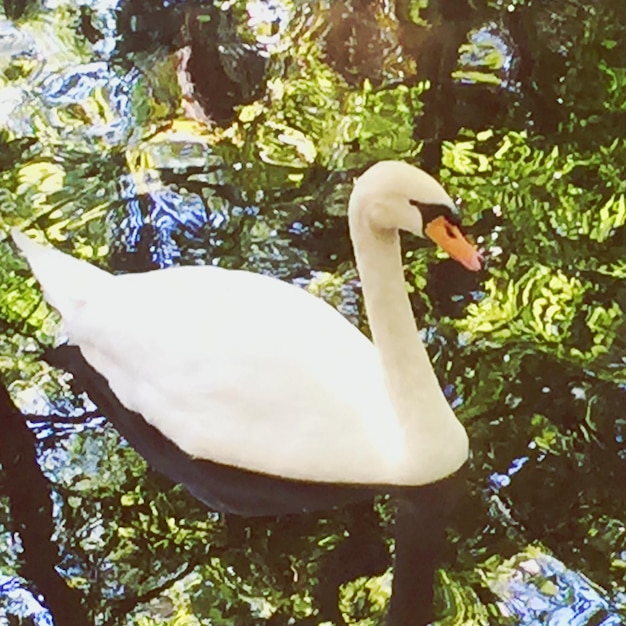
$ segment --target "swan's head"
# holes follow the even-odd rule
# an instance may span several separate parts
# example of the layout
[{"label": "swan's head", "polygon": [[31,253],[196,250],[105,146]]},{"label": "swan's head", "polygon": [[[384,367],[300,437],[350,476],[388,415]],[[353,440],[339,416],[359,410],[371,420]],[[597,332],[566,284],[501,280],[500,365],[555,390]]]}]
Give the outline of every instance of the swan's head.
[{"label": "swan's head", "polygon": [[456,205],[440,184],[431,176],[422,170],[407,163],[399,161],[382,161],[367,169],[356,182],[350,200],[349,210],[351,223],[365,219],[374,231],[391,231],[404,230],[421,237],[429,237],[453,258],[470,270],[476,271],[481,268],[482,257],[472,244],[465,238],[460,229],[460,219]]}]

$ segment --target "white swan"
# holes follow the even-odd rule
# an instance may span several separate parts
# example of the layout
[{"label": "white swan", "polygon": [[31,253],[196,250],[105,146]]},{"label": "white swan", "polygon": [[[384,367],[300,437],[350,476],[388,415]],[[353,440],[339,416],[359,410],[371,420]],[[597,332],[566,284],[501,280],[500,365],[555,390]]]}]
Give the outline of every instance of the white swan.
[{"label": "white swan", "polygon": [[398,229],[432,238],[471,271],[481,269],[481,255],[463,238],[454,215],[454,203],[439,184],[425,172],[403,162],[387,161],[374,165],[356,181],[349,203],[350,230],[374,344],[333,308],[299,288],[266,276],[211,267],[184,267],[116,276],[36,242],[15,230],[12,237],[27,258],[50,303],[61,313],[67,335],[91,366],[104,377],[123,406],[140,415],[188,456],[281,479],[336,485],[387,486],[391,489],[427,485],[454,474],[468,458],[468,439],[464,428],[452,412],[441,390],[416,327],[404,282]]}]

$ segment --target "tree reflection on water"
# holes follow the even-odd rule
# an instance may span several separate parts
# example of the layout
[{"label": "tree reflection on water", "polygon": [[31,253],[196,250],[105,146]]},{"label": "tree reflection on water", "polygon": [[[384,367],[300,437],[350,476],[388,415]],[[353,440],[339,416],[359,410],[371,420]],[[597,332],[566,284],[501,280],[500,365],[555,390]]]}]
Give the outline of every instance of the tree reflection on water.
[{"label": "tree reflection on water", "polygon": [[[59,2],[5,2],[0,28],[0,194],[4,231],[15,225],[43,233],[57,247],[123,272],[188,263],[210,263],[268,273],[305,286],[364,325],[344,212],[352,178],[377,159],[406,159],[434,172],[460,201],[468,231],[487,252],[488,268],[479,278],[455,267],[433,249],[406,250],[406,275],[414,309],[448,398],[469,428],[472,441],[471,487],[452,525],[446,568],[439,574],[438,605],[443,624],[620,624],[626,615],[626,449],[624,312],[626,308],[625,98],[626,76],[619,44],[626,30],[626,15],[617,1],[430,2],[359,0],[302,3],[286,0]],[[41,536],[40,574],[49,566],[50,578],[33,579],[31,540],[42,516],[17,507],[12,496],[23,477],[19,455],[4,454],[0,479],[0,613],[10,624],[30,614],[36,624],[52,623],[33,595],[57,575],[96,624],[319,624],[325,619],[318,577],[323,557],[360,523],[382,543],[389,536],[390,504],[382,499],[368,516],[350,509],[315,518],[243,521],[208,514],[187,493],[154,473],[100,420],[85,397],[74,395],[70,379],[39,359],[42,348],[52,343],[56,321],[7,241],[1,243],[0,354],[4,383],[23,412],[31,414],[27,433],[6,424],[5,451],[33,448],[53,497],[51,554],[61,556],[46,564]],[[366,562],[341,591],[344,616],[363,626],[380,623],[389,591],[389,572],[378,578]]]}]

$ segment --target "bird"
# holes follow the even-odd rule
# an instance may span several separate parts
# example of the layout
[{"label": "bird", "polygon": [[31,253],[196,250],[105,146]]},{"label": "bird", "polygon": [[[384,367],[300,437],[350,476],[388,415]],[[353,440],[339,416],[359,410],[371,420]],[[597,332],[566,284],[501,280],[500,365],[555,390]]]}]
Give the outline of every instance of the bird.
[{"label": "bird", "polygon": [[446,521],[458,492],[469,451],[468,433],[449,405],[437,379],[415,321],[404,280],[400,231],[432,240],[469,271],[480,271],[484,257],[463,234],[457,207],[442,185],[426,172],[404,161],[379,161],[356,178],[348,203],[349,228],[372,340],[331,306],[298,286],[261,274],[212,266],[181,266],[139,273],[115,275],[34,240],[13,228],[13,240],[26,258],[50,305],[59,311],[68,344],[55,358],[81,379],[120,432],[154,468],[183,485],[211,509],[248,516],[287,514],[328,509],[387,493],[396,500],[394,577],[387,624],[391,626],[422,626],[433,620],[433,581]]}]

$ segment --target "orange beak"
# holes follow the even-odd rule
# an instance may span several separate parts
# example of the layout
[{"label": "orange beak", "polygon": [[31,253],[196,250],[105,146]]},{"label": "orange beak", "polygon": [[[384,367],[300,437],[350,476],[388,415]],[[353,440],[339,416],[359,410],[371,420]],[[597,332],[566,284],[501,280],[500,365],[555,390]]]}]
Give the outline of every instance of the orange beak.
[{"label": "orange beak", "polygon": [[483,257],[476,249],[463,235],[458,227],[450,222],[445,216],[439,216],[428,223],[425,230],[425,234],[437,244],[455,260],[471,271],[477,271],[481,269]]}]

